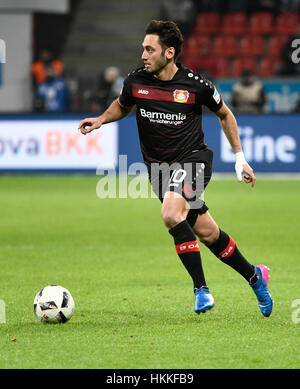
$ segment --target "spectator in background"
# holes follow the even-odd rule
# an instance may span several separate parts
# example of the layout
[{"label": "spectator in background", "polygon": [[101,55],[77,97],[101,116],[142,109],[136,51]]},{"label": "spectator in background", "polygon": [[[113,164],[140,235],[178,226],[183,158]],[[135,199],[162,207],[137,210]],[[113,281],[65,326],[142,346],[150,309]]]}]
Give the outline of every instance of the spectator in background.
[{"label": "spectator in background", "polygon": [[233,87],[233,91],[231,100],[231,104],[235,111],[242,113],[261,113],[266,102],[266,97],[262,82],[257,79],[253,76],[249,70],[245,69],[242,74],[241,81],[237,82]]},{"label": "spectator in background", "polygon": [[45,112],[52,113],[67,112],[69,109],[69,98],[68,89],[65,80],[60,76],[56,72],[53,68],[50,67],[45,70],[45,78],[44,82],[39,83],[36,88],[35,99],[35,110]]},{"label": "spectator in background", "polygon": [[[300,75],[300,63],[296,61],[293,55],[293,52],[300,46],[294,47],[292,46],[292,42],[297,39],[300,41],[300,23],[294,34],[288,38],[287,42],[284,45],[282,49],[281,56],[282,62],[277,71],[276,72],[277,75],[284,76],[293,76]],[[300,58],[300,55],[298,54],[296,59]]]},{"label": "spectator in background", "polygon": [[100,78],[98,89],[98,93],[97,94],[100,101],[105,110],[119,95],[123,84],[123,79],[121,76],[119,68],[113,66],[109,66],[111,67],[106,68],[103,75]]},{"label": "spectator in background", "polygon": [[197,15],[197,10],[194,1],[190,0],[163,0],[161,11],[161,16],[162,20],[169,20],[173,21],[177,24],[180,29],[183,36],[188,37],[190,34],[195,24]]},{"label": "spectator in background", "polygon": [[104,70],[103,74],[101,74],[99,80],[96,92],[92,92],[88,90],[84,92],[84,97],[89,103],[89,108],[90,112],[104,112],[112,102],[114,100],[119,96],[123,83],[123,79],[121,76],[119,68],[111,66]]},{"label": "spectator in background", "polygon": [[31,69],[34,79],[34,84],[35,86],[44,82],[47,76],[47,69],[51,68],[55,71],[56,75],[62,76],[63,75],[64,67],[63,62],[59,60],[54,58],[53,54],[50,50],[46,49],[42,49],[39,56],[38,60],[33,63],[31,67]]}]

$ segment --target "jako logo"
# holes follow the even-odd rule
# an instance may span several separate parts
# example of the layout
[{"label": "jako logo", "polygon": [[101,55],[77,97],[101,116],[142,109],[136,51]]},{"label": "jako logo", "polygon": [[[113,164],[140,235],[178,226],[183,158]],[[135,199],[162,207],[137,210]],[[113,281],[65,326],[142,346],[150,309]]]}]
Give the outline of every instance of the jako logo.
[{"label": "jako logo", "polygon": [[149,93],[149,91],[148,90],[140,89],[138,90],[138,94],[143,94],[148,95]]},{"label": "jako logo", "polygon": [[[292,136],[286,135],[279,136],[277,139],[270,135],[260,135],[254,136],[254,129],[248,125],[244,127],[239,127],[239,131],[242,145],[246,160],[249,162],[257,162],[262,163],[264,162],[271,163],[277,160],[284,163],[293,163],[296,159],[296,154],[297,142]],[[221,131],[221,161],[229,163],[235,162],[235,157],[231,147],[224,133]]]}]

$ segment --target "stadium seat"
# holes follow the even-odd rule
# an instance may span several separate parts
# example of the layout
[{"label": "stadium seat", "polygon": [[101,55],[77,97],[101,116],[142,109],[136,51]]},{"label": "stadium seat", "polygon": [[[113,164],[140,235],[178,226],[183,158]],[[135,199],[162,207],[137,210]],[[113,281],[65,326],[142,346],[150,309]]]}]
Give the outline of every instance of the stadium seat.
[{"label": "stadium seat", "polygon": [[209,50],[211,50],[212,46],[212,40],[209,35],[202,35],[196,36],[198,35],[193,35],[189,38],[188,42],[188,46],[189,50],[198,50],[202,47],[204,47],[208,49]]},{"label": "stadium seat", "polygon": [[216,72],[215,76],[218,77],[226,77],[230,76],[230,63],[228,58],[226,57],[218,57],[216,63]]},{"label": "stadium seat", "polygon": [[184,66],[195,71],[199,71],[201,74],[201,70],[203,70],[203,69],[210,74],[214,76],[216,75],[217,71],[216,61],[215,57],[207,55],[206,56],[202,56],[198,55],[200,56],[188,57],[187,57],[182,61]]},{"label": "stadium seat", "polygon": [[272,35],[274,36],[270,36],[267,46],[267,49],[266,54],[270,56],[280,56],[283,46],[288,40],[289,35]]},{"label": "stadium seat", "polygon": [[182,64],[186,67],[192,70],[197,71],[199,67],[199,58],[195,57],[190,57],[188,56],[182,59]]},{"label": "stadium seat", "polygon": [[246,13],[240,12],[236,12],[232,13],[228,13],[224,15],[223,22],[221,28],[222,33],[232,35],[241,35],[245,33],[246,33],[247,23],[247,17]]},{"label": "stadium seat", "polygon": [[260,35],[246,35],[241,37],[240,44],[240,48],[239,53],[244,56],[264,55],[264,40],[262,36]]},{"label": "stadium seat", "polygon": [[269,77],[274,76],[276,68],[279,64],[280,63],[280,59],[277,57],[269,57],[267,56],[262,58],[257,69],[257,75],[261,77]]},{"label": "stadium seat", "polygon": [[205,13],[200,13],[197,18],[196,25],[193,31],[197,34],[214,34],[218,32],[220,27],[220,17],[219,13],[213,12],[209,12]]},{"label": "stadium seat", "polygon": [[274,17],[271,13],[267,12],[255,12],[257,13],[253,13],[250,17],[249,24],[249,31],[250,33],[259,35],[260,34],[271,34],[273,30],[274,26]]},{"label": "stadium seat", "polygon": [[194,70],[195,70],[195,66],[194,64],[199,62],[199,57],[206,56],[211,54],[211,51],[212,41],[210,37],[205,35],[201,36],[192,35],[189,39],[187,47],[185,49],[182,53],[182,56],[186,62],[190,64],[188,67],[189,67]]},{"label": "stadium seat", "polygon": [[230,75],[234,77],[240,77],[244,69],[250,70],[253,74],[256,74],[256,61],[255,57],[237,57],[233,59]]},{"label": "stadium seat", "polygon": [[237,38],[235,36],[229,35],[219,35],[215,37],[213,44],[213,51],[214,55],[229,56],[233,56],[237,54],[238,44]]},{"label": "stadium seat", "polygon": [[278,15],[275,30],[276,33],[281,34],[293,34],[295,31],[297,27],[300,20],[300,14],[296,12],[285,12]]}]

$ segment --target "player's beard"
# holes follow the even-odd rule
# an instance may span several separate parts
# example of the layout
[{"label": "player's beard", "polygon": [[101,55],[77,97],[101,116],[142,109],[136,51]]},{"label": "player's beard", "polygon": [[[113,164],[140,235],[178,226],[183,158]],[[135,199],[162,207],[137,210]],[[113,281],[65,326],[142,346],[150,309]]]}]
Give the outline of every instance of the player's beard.
[{"label": "player's beard", "polygon": [[154,76],[158,76],[165,68],[168,65],[169,61],[165,58],[163,54],[162,54],[160,58],[158,59],[153,68],[153,69],[146,69],[147,72],[154,75]]}]

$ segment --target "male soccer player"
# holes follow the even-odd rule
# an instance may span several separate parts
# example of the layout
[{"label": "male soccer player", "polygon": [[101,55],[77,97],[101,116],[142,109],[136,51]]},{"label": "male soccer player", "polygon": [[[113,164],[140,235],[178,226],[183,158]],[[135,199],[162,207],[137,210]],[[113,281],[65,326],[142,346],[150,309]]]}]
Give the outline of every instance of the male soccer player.
[{"label": "male soccer player", "polygon": [[[208,211],[208,207],[199,197],[210,180],[212,172],[212,151],[205,146],[201,122],[203,104],[215,113],[236,157],[235,167],[238,180],[250,183],[254,188],[255,176],[252,169],[245,160],[240,141],[236,120],[213,84],[199,74],[184,67],[175,61],[181,50],[183,40],[182,35],[175,22],[153,20],[148,23],[144,40],[142,44],[143,49],[142,58],[145,66],[134,71],[126,78],[120,95],[100,117],[82,119],[79,125],[80,132],[85,135],[107,123],[123,119],[136,105],[136,114],[142,154],[149,173],[149,178],[154,191],[162,203],[161,214],[163,222],[173,238],[177,253],[192,279],[194,285],[195,305],[195,312],[200,313],[213,308],[215,303],[205,280],[197,237],[223,262],[229,265],[247,280],[256,295],[261,312],[265,317],[272,313],[273,301],[268,289],[269,269],[263,265],[253,266],[241,253],[232,237],[218,227]],[[166,167],[169,167],[169,175],[165,175]]]}]

